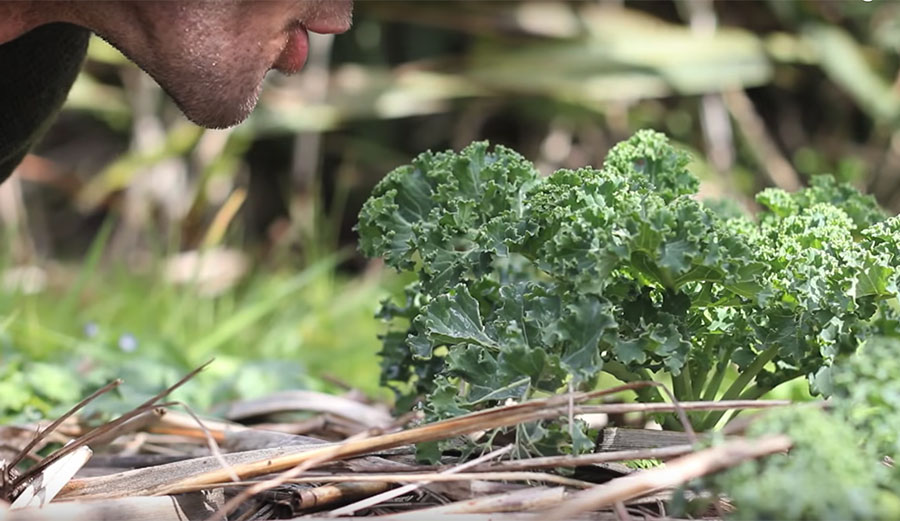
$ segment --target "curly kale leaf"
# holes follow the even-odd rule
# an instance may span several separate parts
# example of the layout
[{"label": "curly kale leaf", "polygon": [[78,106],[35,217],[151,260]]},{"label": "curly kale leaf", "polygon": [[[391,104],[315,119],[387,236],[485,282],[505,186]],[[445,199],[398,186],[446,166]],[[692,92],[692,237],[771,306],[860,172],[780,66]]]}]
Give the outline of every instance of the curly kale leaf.
[{"label": "curly kale leaf", "polygon": [[667,202],[671,201],[681,196],[695,194],[699,186],[698,179],[687,169],[690,162],[689,157],[673,148],[661,134],[652,131],[644,130],[638,132],[633,138],[618,144],[609,151],[604,163],[604,170],[617,174],[628,180],[632,190],[636,192],[653,192]]},{"label": "curly kale leaf", "polygon": [[438,293],[464,279],[475,279],[491,269],[486,260],[494,253],[502,253],[508,236],[516,233],[515,228],[498,225],[496,221],[511,221],[521,215],[529,186],[539,178],[533,165],[515,152],[500,146],[490,153],[486,142],[472,144],[460,153],[423,153],[410,164],[392,171],[377,186],[361,212],[359,221],[360,247],[367,256],[382,256],[388,264],[400,270],[410,270],[418,267],[425,292]]},{"label": "curly kale leaf", "polygon": [[818,204],[825,204],[839,209],[847,215],[853,223],[852,231],[858,231],[875,224],[885,219],[886,215],[871,195],[864,195],[848,183],[838,183],[832,176],[820,175],[812,178],[810,187],[794,193],[788,193],[780,189],[771,188],[764,190],[757,195],[757,201],[765,207],[774,215],[778,217],[786,217]]},{"label": "curly kale leaf", "polygon": [[760,290],[753,283],[753,276],[760,268],[753,262],[752,253],[741,240],[720,233],[717,217],[700,203],[684,195],[669,200],[652,187],[633,182],[613,171],[584,169],[577,171],[559,170],[533,191],[525,218],[536,224],[535,231],[522,246],[523,254],[530,255],[541,270],[557,279],[602,293],[608,284],[617,284],[618,280],[611,275],[620,270],[642,285],[652,285],[678,291],[691,282],[721,282],[733,292]]}]

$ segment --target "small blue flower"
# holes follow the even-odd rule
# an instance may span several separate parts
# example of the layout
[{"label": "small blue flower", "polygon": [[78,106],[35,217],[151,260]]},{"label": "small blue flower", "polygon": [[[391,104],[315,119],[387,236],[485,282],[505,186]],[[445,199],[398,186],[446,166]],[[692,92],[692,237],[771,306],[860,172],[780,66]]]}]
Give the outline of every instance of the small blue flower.
[{"label": "small blue flower", "polygon": [[85,336],[89,338],[95,338],[99,333],[99,327],[97,323],[93,322],[89,322],[84,325],[83,331]]},{"label": "small blue flower", "polygon": [[134,352],[138,346],[138,342],[134,335],[126,333],[119,337],[118,344],[119,348],[124,352],[129,353]]}]

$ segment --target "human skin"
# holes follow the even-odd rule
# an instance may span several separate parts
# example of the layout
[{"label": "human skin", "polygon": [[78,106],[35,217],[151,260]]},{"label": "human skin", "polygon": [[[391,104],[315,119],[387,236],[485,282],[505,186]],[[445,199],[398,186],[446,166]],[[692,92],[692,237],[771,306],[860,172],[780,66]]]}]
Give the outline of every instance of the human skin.
[{"label": "human skin", "polygon": [[309,44],[306,30],[319,33],[340,33],[350,28],[352,0],[35,0],[0,0],[0,44],[12,40],[41,25],[56,22],[71,23],[88,28],[109,42],[153,77],[174,100],[189,119],[203,126],[217,128],[232,126],[245,119],[256,105],[264,76],[273,68],[286,73],[295,73],[302,67]]}]

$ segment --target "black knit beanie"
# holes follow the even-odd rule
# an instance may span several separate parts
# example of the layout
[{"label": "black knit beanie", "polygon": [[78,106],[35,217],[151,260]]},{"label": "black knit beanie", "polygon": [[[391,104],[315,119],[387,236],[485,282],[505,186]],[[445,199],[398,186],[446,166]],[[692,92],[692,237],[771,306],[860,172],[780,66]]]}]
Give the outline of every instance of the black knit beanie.
[{"label": "black knit beanie", "polygon": [[56,23],[39,27],[10,42],[0,45],[0,181],[6,179],[51,122],[65,100],[84,59],[90,34],[89,30],[69,24]]}]

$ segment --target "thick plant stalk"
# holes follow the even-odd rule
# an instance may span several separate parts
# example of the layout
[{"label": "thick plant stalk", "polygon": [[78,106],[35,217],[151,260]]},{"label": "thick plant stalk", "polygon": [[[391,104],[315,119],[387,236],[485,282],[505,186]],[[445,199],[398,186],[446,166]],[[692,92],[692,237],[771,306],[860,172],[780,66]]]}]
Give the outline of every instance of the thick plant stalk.
[{"label": "thick plant stalk", "polygon": [[735,349],[734,346],[728,348],[725,355],[717,366],[716,372],[708,384],[702,395],[701,399],[705,401],[710,401],[715,399],[719,391],[725,375],[731,363],[731,357]]},{"label": "thick plant stalk", "polygon": [[678,376],[673,378],[673,387],[675,387],[675,381],[678,381],[681,392],[675,392],[675,396],[680,400],[687,401],[692,401],[698,399],[694,394],[689,362],[686,362]]},{"label": "thick plant stalk", "polygon": [[[762,370],[777,354],[779,347],[777,344],[769,347],[757,356],[753,363],[742,373],[728,389],[722,397],[723,400],[730,400],[735,399],[740,396],[744,389]],[[715,412],[711,412],[706,418],[701,426],[701,430],[708,430],[713,428],[719,421],[725,413],[724,411],[719,411]]]},{"label": "thick plant stalk", "polygon": [[[614,377],[626,383],[654,381],[651,374],[645,370],[641,375],[630,371],[621,363],[614,361],[608,361],[603,365],[603,370]],[[657,387],[653,386],[648,386],[643,388],[637,389],[634,391],[641,397],[641,401],[648,402],[664,402],[663,395]]]}]

